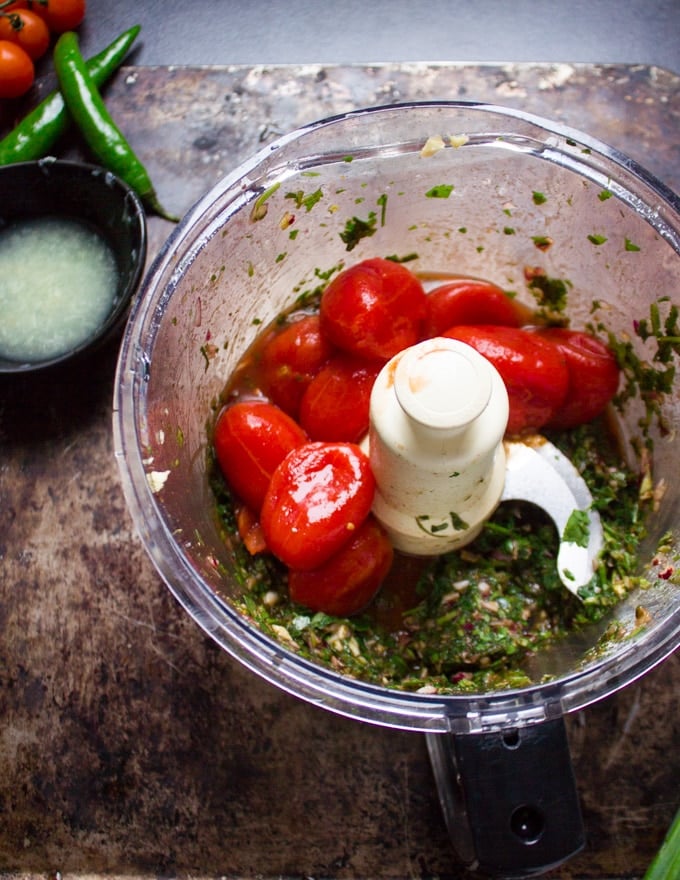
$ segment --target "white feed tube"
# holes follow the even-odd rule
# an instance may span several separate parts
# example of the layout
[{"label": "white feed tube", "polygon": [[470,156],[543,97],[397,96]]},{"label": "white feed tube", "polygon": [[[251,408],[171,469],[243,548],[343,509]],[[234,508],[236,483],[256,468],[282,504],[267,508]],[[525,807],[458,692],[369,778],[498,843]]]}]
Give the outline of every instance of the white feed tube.
[{"label": "white feed tube", "polygon": [[508,397],[503,381],[494,366],[467,344],[439,336],[404,350],[387,363],[375,381],[371,397],[369,434],[366,443],[378,489],[372,511],[386,529],[396,549],[414,555],[438,555],[460,547],[474,539],[499,502],[505,480],[505,454],[502,441],[508,418]]}]

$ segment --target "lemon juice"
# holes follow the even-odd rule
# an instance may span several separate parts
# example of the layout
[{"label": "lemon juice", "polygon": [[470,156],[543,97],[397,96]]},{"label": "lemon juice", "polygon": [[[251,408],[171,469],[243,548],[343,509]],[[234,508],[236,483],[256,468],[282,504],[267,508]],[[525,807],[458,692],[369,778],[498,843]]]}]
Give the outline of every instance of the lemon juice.
[{"label": "lemon juice", "polygon": [[77,221],[58,217],[40,217],[17,222],[0,232],[0,356],[11,360],[33,362],[53,359],[75,348],[90,338],[104,322],[112,310],[116,294],[118,277],[116,262],[112,249],[95,230]]}]

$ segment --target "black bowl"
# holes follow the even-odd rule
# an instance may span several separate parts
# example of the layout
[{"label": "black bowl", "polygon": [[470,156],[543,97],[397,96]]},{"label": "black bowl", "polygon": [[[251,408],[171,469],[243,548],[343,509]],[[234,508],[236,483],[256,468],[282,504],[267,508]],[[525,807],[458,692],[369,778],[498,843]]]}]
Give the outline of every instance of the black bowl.
[{"label": "black bowl", "polygon": [[146,260],[147,239],[145,214],[140,198],[120,179],[103,168],[78,162],[62,161],[49,157],[35,162],[21,163],[0,167],[0,232],[8,225],[20,220],[44,216],[56,216],[79,221],[95,229],[111,247],[115,256],[118,273],[117,289],[109,315],[94,333],[69,350],[49,359],[34,362],[11,360],[0,356],[0,374],[22,373],[44,369],[91,352],[120,331],[126,319],[130,302],[139,284]]}]

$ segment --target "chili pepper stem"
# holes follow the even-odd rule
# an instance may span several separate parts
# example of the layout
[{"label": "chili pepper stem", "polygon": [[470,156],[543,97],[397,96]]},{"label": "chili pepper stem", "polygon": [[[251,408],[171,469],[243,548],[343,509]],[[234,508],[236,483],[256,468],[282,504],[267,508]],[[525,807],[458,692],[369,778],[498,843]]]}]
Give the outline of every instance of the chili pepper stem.
[{"label": "chili pepper stem", "polygon": [[178,221],[160,206],[148,172],[116,124],[106,106],[80,52],[77,34],[73,32],[64,32],[57,41],[54,50],[54,63],[61,90],[66,106],[77,125],[87,145],[100,162],[134,189],[146,204],[161,216],[173,222]]},{"label": "chili pepper stem", "polygon": [[143,196],[143,201],[154,213],[162,218],[174,223],[179,222],[179,217],[171,214],[165,210],[159,201],[154,189]]}]

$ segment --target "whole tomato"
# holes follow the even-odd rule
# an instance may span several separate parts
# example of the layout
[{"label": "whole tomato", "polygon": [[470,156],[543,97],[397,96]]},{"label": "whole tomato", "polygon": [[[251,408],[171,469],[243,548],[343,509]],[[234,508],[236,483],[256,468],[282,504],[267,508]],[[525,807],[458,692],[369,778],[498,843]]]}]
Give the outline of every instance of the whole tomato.
[{"label": "whole tomato", "polygon": [[420,341],[427,307],[425,292],[419,280],[403,265],[381,258],[372,258],[357,264],[341,272],[328,286],[322,296],[320,307],[321,330],[335,346],[356,357],[386,361],[403,349]]},{"label": "whole tomato", "polygon": [[301,399],[311,381],[331,355],[333,348],[321,332],[319,315],[310,315],[295,321],[279,332],[267,343],[262,352],[260,368],[263,387],[267,395],[279,406],[292,416],[297,417]]},{"label": "whole tomato", "polygon": [[27,7],[42,17],[51,32],[58,34],[77,28],[84,19],[86,11],[86,0],[29,0]]},{"label": "whole tomato", "polygon": [[291,450],[307,442],[308,438],[301,427],[282,410],[269,402],[256,400],[236,403],[223,410],[215,424],[213,442],[218,463],[225,478],[236,493],[255,513],[259,512],[274,470]]},{"label": "whole tomato", "polygon": [[0,17],[0,39],[13,42],[22,47],[33,61],[38,60],[48,49],[50,41],[50,34],[47,26],[43,19],[34,12],[27,10],[16,10],[10,15]]},{"label": "whole tomato", "polygon": [[587,333],[564,328],[553,327],[537,329],[538,335],[556,346],[565,359],[569,377],[567,393],[562,404],[548,421],[546,427],[557,429],[568,429],[590,421],[602,413],[618,389],[620,374],[618,363],[613,353],[602,341]]},{"label": "whole tomato", "polygon": [[450,328],[462,324],[495,324],[518,327],[529,321],[531,313],[528,308],[515,301],[494,283],[480,279],[461,277],[452,280],[430,291],[427,297],[428,312],[425,327],[425,335],[429,337],[440,335]]},{"label": "whole tomato", "polygon": [[299,419],[301,425],[312,440],[336,440],[357,442],[366,434],[369,424],[370,399],[372,388],[381,366],[380,362],[362,361],[347,355],[337,354],[325,365],[309,384],[301,401]]},{"label": "whole tomato", "polygon": [[34,82],[35,72],[33,61],[24,49],[14,42],[7,40],[0,40],[0,98],[16,98],[25,94]]},{"label": "whole tomato", "polygon": [[442,335],[467,343],[490,361],[496,367],[504,382],[509,396],[509,418],[506,432],[511,436],[538,430],[550,420],[562,405],[566,397],[569,379],[566,361],[556,344],[526,329],[496,325],[462,325],[448,330]]},{"label": "whole tomato", "polygon": [[393,550],[391,542],[382,528],[373,516],[369,515],[344,546],[319,567],[304,571],[288,569],[288,587],[291,600],[315,611],[337,616],[349,616],[357,613],[367,606],[377,592],[391,567],[393,559]]},{"label": "whole tomato", "polygon": [[268,549],[290,568],[304,570],[315,568],[323,564],[350,539],[369,514],[375,491],[375,481],[368,458],[357,445],[347,443],[312,442],[295,449],[286,456],[274,472],[262,506],[260,520]]}]

